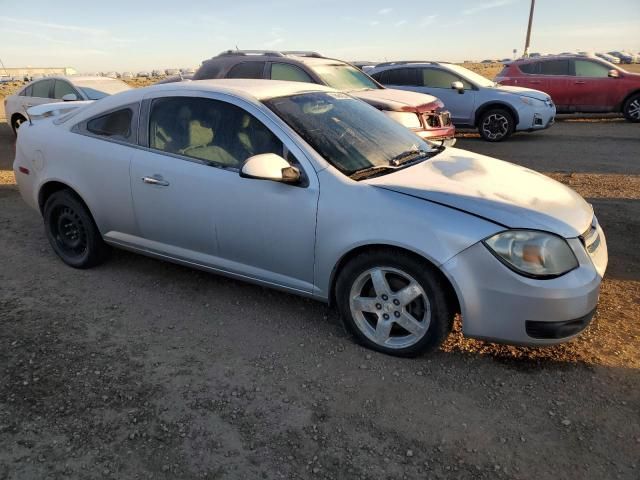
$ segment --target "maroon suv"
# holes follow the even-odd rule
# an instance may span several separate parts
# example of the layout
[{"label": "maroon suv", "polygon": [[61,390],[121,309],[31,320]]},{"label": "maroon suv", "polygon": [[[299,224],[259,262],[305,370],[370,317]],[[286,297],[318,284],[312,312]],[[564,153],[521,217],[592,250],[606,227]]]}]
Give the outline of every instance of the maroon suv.
[{"label": "maroon suv", "polygon": [[640,123],[640,74],[628,72],[620,67],[597,58],[581,56],[550,56],[516,60],[506,65],[502,71],[495,79],[498,84],[531,88],[544,91],[551,96],[559,113],[581,112],[585,113],[600,112],[622,112],[627,120]]}]

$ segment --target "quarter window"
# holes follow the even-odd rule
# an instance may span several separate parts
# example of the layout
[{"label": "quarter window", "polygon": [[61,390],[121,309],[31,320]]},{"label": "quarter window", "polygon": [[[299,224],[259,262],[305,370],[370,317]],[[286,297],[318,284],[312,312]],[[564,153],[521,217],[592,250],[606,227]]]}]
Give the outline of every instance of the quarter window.
[{"label": "quarter window", "polygon": [[241,108],[228,103],[209,99],[186,97],[172,97],[154,100],[151,106],[149,140],[151,148],[170,153],[192,157],[218,167],[238,169],[247,158],[257,154],[272,153],[283,155],[283,144],[265,125]]},{"label": "quarter window", "polygon": [[605,78],[608,77],[609,69],[605,66],[599,63],[586,60],[574,60],[575,70],[575,75],[579,77]]},{"label": "quarter window", "polygon": [[271,80],[281,80],[301,82],[315,83],[310,76],[299,67],[292,65],[280,63],[273,63],[271,67]]},{"label": "quarter window", "polygon": [[42,80],[32,84],[32,91],[31,96],[36,97],[45,98],[49,98],[50,88],[51,88],[52,80]]},{"label": "quarter window", "polygon": [[131,109],[127,108],[106,114],[88,121],[86,129],[91,133],[96,135],[113,138],[128,140],[131,136],[131,124],[133,113]]},{"label": "quarter window", "polygon": [[423,86],[433,88],[439,88],[450,89],[453,82],[461,81],[463,84],[465,89],[469,90],[473,88],[471,85],[457,76],[449,72],[440,69],[424,68],[426,69],[421,69]]},{"label": "quarter window", "polygon": [[63,80],[55,80],[53,98],[58,99],[62,99],[63,96],[69,94],[75,94],[79,100],[80,98],[76,90],[67,82]]},{"label": "quarter window", "polygon": [[540,75],[563,75],[565,76],[570,75],[569,60],[548,60],[540,62]]},{"label": "quarter window", "polygon": [[257,79],[262,79],[263,77],[265,62],[244,62],[234,66],[227,74],[227,78],[234,78]]}]

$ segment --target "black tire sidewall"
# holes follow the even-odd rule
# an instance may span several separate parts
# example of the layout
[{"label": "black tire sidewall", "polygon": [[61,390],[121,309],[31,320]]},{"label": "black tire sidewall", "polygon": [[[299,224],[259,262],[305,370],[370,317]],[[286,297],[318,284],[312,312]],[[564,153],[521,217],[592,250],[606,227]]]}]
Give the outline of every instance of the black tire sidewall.
[{"label": "black tire sidewall", "polygon": [[[505,140],[510,137],[513,133],[515,129],[515,120],[512,114],[508,110],[501,108],[494,108],[484,112],[481,116],[478,123],[478,131],[482,139],[489,142],[499,142]],[[498,139],[491,139],[486,137],[482,129],[482,125],[486,117],[495,113],[499,113],[503,115],[508,119],[509,125],[509,129],[507,133],[502,137]]]},{"label": "black tire sidewall", "polygon": [[13,118],[11,122],[11,125],[14,135],[17,137],[18,124],[17,124],[20,119],[22,119],[23,123],[27,119],[25,118],[20,115],[18,115]]},{"label": "black tire sidewall", "polygon": [[640,93],[633,95],[625,102],[623,109],[623,115],[625,119],[631,122],[636,123],[640,122],[640,117],[639,119],[635,119],[631,117],[628,113],[628,108],[630,107],[631,103],[635,101],[636,100],[640,100]]},{"label": "black tire sidewall", "polygon": [[[413,256],[400,252],[380,250],[363,253],[351,260],[340,272],[336,284],[336,304],[347,331],[362,345],[377,351],[395,356],[412,357],[432,351],[438,348],[450,333],[452,327],[454,315],[447,300],[442,280],[432,266],[425,261],[421,261]],[[375,267],[391,267],[404,271],[418,281],[424,290],[430,303],[431,311],[431,316],[429,329],[422,339],[413,345],[402,349],[396,349],[380,346],[366,337],[357,326],[352,316],[349,303],[349,299],[351,288],[356,279],[365,271]]]},{"label": "black tire sidewall", "polygon": [[[52,194],[46,201],[43,211],[43,216],[46,236],[55,253],[61,258],[63,262],[72,267],[82,269],[94,266],[102,262],[106,256],[108,249],[101,236],[89,211],[80,199],[74,194],[68,190],[62,190]],[[60,248],[55,239],[51,229],[52,216],[55,209],[62,206],[67,206],[73,210],[80,218],[86,231],[87,239],[87,247],[84,253],[79,256],[70,256]]]}]

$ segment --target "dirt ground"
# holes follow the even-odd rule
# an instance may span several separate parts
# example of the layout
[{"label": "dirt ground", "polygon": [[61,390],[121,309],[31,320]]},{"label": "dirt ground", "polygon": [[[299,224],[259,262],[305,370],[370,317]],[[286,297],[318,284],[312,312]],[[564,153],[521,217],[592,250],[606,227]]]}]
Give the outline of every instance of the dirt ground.
[{"label": "dirt ground", "polygon": [[280,479],[322,478],[341,479],[639,479],[640,471],[640,225],[640,126],[615,119],[580,121],[570,117],[542,133],[519,134],[503,144],[486,144],[470,133],[461,135],[457,146],[536,168],[575,188],[592,203],[609,241],[610,264],[602,289],[598,313],[592,325],[577,340],[561,346],[540,349],[507,347],[463,338],[457,329],[439,353],[407,361],[373,353],[354,344],[345,334],[335,312],[323,304],[120,251],[105,265],[88,271],[72,270],[56,258],[45,239],[40,217],[21,201],[11,170],[14,140],[6,124],[0,124],[0,479]]}]

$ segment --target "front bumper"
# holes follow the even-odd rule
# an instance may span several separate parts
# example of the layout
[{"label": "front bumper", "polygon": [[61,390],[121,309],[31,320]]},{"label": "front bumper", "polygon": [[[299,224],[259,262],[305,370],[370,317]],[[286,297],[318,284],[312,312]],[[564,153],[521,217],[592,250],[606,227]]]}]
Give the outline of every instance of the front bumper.
[{"label": "front bumper", "polygon": [[450,139],[454,138],[455,134],[455,126],[452,124],[445,126],[425,129],[415,130],[414,131],[417,135],[426,140],[437,140]]},{"label": "front bumper", "polygon": [[519,111],[519,122],[516,127],[516,131],[532,131],[545,129],[551,127],[555,121],[556,111],[555,105],[544,105],[544,106],[524,108]]},{"label": "front bumper", "polygon": [[481,242],[460,253],[441,267],[454,286],[461,306],[463,332],[465,336],[503,343],[527,345],[549,345],[563,342],[575,337],[589,324],[597,304],[600,284],[608,261],[606,239],[597,223],[593,228],[599,233],[599,243],[594,251],[588,253],[580,238],[567,239],[579,262],[579,267],[556,279],[538,280],[524,277],[510,270],[494,257]]}]

